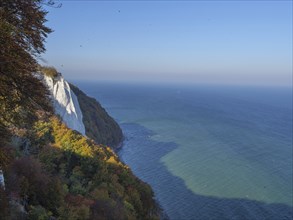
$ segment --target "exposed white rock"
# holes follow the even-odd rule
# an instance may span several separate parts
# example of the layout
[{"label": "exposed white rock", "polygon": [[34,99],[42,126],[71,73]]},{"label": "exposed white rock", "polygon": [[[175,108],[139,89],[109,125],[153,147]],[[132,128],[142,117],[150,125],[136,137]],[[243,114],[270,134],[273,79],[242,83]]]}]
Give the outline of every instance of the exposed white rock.
[{"label": "exposed white rock", "polygon": [[78,99],[71,89],[67,81],[63,78],[61,74],[56,77],[52,78],[48,76],[41,74],[37,74],[37,77],[41,79],[45,84],[48,88],[52,96],[53,104],[55,111],[55,113],[61,116],[64,123],[70,128],[74,130],[78,131],[85,136],[85,127],[82,120],[83,115],[79,105]]},{"label": "exposed white rock", "polygon": [[4,176],[2,170],[0,170],[0,187],[3,187],[5,190],[5,185]]}]

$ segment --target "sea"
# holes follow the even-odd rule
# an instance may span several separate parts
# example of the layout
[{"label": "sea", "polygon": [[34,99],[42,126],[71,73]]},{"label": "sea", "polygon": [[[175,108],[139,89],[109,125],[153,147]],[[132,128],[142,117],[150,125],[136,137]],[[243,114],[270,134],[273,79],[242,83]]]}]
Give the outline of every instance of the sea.
[{"label": "sea", "polygon": [[118,152],[120,157],[132,170],[139,178],[151,185],[156,199],[164,211],[166,219],[183,220],[199,219],[205,220],[240,219],[270,219],[274,220],[283,219],[292,219],[292,88],[287,87],[202,85],[129,83],[117,82],[79,82],[75,83],[88,95],[97,99],[107,111],[120,125],[123,131],[125,139],[122,147]]}]

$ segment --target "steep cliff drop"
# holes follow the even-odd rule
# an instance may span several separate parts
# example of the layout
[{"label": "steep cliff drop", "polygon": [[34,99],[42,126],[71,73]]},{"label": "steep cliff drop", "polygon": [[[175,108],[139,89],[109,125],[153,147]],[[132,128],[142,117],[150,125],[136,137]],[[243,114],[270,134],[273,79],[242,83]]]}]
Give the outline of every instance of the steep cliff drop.
[{"label": "steep cliff drop", "polygon": [[123,134],[121,129],[117,123],[106,111],[100,104],[97,100],[88,96],[75,86],[70,83],[70,87],[77,97],[81,110],[83,114],[83,122],[85,126],[85,132],[87,136],[93,139],[97,143],[107,145],[113,148],[118,149],[123,139]]},{"label": "steep cliff drop", "polygon": [[36,76],[47,86],[50,92],[54,108],[56,114],[60,115],[64,123],[70,128],[79,132],[83,135],[85,135],[92,139],[97,143],[107,145],[115,149],[119,147],[122,142],[123,138],[122,130],[116,122],[94,98],[89,97],[78,88],[75,86],[67,82],[59,72],[54,76],[39,72]]},{"label": "steep cliff drop", "polygon": [[59,74],[55,77],[51,77],[44,74],[37,74],[37,77],[41,79],[45,84],[48,88],[51,94],[54,108],[56,114],[60,115],[64,123],[70,128],[79,132],[85,136],[85,127],[83,123],[83,115],[81,110],[79,104],[78,100],[76,96],[70,88],[69,83],[63,78],[61,74]]}]

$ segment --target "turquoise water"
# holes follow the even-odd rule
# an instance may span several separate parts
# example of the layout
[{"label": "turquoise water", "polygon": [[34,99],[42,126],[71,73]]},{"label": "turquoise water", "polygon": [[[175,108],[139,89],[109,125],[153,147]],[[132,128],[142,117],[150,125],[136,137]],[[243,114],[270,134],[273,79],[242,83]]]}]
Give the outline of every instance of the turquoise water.
[{"label": "turquoise water", "polygon": [[279,88],[188,86],[174,85],[170,86],[103,83],[77,83],[89,95],[95,97],[120,124],[125,136],[124,146],[119,152],[121,159],[132,168],[133,172],[153,187],[157,199],[170,219],[292,219],[292,93],[291,89]]}]

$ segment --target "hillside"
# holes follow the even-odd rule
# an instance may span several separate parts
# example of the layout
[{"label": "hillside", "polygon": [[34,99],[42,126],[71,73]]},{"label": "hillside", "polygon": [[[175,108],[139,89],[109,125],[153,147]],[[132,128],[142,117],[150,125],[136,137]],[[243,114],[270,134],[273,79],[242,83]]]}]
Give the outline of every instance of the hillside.
[{"label": "hillside", "polygon": [[[41,80],[48,90],[50,95],[50,99],[55,113],[59,115],[64,123],[70,128],[74,130],[78,131],[85,136],[85,127],[82,120],[83,119],[83,115],[81,110],[76,96],[69,86],[69,84],[59,72],[52,67],[42,67],[40,71],[35,74],[36,77]],[[55,76],[51,75],[48,75],[46,70],[51,70],[50,72],[56,72]]]},{"label": "hillside", "polygon": [[79,132],[96,141],[95,143],[104,144],[113,148],[113,149],[117,148],[122,143],[123,136],[122,132],[119,126],[115,121],[95,99],[88,96],[75,86],[67,82],[60,73],[58,73],[56,69],[52,67],[40,67],[40,71],[36,75],[44,84],[48,89],[50,93],[53,106],[56,114],[60,115],[64,123],[70,128]]},{"label": "hillside", "polygon": [[[41,54],[45,52],[45,39],[52,30],[45,25],[48,11],[43,6],[55,7],[55,1],[34,1],[12,0],[0,2],[0,94],[0,220],[21,220],[25,219],[38,220],[131,219],[159,219],[159,211],[153,196],[153,192],[149,185],[138,179],[126,165],[121,162],[113,150],[102,143],[114,146],[122,140],[122,133],[116,122],[111,118],[107,114],[97,102],[88,98],[76,88],[79,98],[72,92],[68,83],[58,73],[54,68],[43,68],[37,63],[41,58]],[[79,108],[79,100],[85,115],[86,129],[83,123],[82,112]],[[46,77],[45,81],[37,76],[40,71],[44,73]],[[89,126],[93,126],[94,130],[90,130]],[[81,134],[88,133],[88,137]]]},{"label": "hillside", "polygon": [[37,119],[30,128],[13,128],[11,141],[4,147],[0,148],[0,165],[4,171],[5,181],[5,190],[0,187],[1,198],[0,203],[1,219],[48,219],[52,216],[56,219],[157,219],[159,211],[153,197],[153,193],[150,187],[133,175],[129,167],[122,163],[111,148],[101,144],[97,144],[92,140],[82,136],[79,132],[69,129],[56,115],[40,110],[36,112]]},{"label": "hillside", "polygon": [[114,119],[110,116],[108,114],[102,106],[93,98],[89,97],[78,88],[70,83],[70,87],[73,91],[77,97],[81,110],[83,114],[83,122],[85,126],[85,131],[86,135],[94,140],[98,143],[104,144],[110,146],[114,148],[118,146],[122,142],[123,136],[122,132],[119,126]]}]

